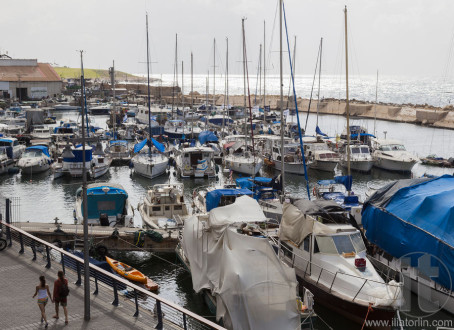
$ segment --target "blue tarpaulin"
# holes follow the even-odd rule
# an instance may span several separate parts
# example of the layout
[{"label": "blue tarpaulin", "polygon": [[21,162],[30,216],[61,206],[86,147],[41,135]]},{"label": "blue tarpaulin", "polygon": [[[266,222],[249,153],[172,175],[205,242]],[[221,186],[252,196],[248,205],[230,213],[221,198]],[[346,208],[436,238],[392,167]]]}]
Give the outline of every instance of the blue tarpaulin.
[{"label": "blue tarpaulin", "polygon": [[272,180],[271,178],[259,177],[255,177],[253,181],[251,177],[242,177],[244,178],[239,178],[235,180],[237,185],[242,188],[246,189],[250,189],[255,187],[257,185],[255,182],[263,184],[269,184]]},{"label": "blue tarpaulin", "polygon": [[32,146],[25,149],[28,150],[39,150],[47,156],[50,157],[48,149],[48,147],[44,146],[40,146],[36,145],[38,146]]},{"label": "blue tarpaulin", "polygon": [[[364,205],[362,215],[362,221],[366,234],[367,239],[391,255],[397,258],[403,257],[421,272],[449,290],[453,290],[454,272],[454,177],[449,175],[431,179],[425,179],[399,180],[384,187],[376,192]],[[430,258],[430,264],[422,267],[420,258],[422,254],[431,255],[437,258]],[[434,269],[438,271],[438,275],[428,272]]]},{"label": "blue tarpaulin", "polygon": [[151,138],[151,141],[156,148],[161,152],[164,152],[165,150],[165,149],[164,145],[160,143],[153,138]]},{"label": "blue tarpaulin", "polygon": [[[360,135],[361,137],[366,136],[372,137],[374,138],[376,137],[372,134],[366,133],[360,133]],[[354,139],[358,137],[358,134],[351,134],[351,139]]]},{"label": "blue tarpaulin", "polygon": [[206,205],[207,211],[209,211],[214,208],[218,207],[221,200],[221,197],[226,196],[237,196],[247,195],[252,196],[253,192],[248,189],[215,189],[217,190],[209,191],[206,195]]},{"label": "blue tarpaulin", "polygon": [[144,139],[144,140],[136,144],[135,144],[133,149],[134,153],[137,153],[141,151],[146,144],[147,143],[147,139]]},{"label": "blue tarpaulin", "polygon": [[199,141],[202,145],[206,143],[204,142],[216,142],[218,141],[218,137],[211,131],[203,131],[199,133],[198,139]]},{"label": "blue tarpaulin", "polygon": [[320,130],[319,126],[316,126],[316,133],[323,136],[328,136]]},{"label": "blue tarpaulin", "polygon": [[[72,152],[75,157],[73,158],[63,158],[64,162],[77,163],[83,163],[83,151],[81,145],[80,147],[74,148],[72,148]],[[92,159],[92,148],[90,147],[86,147],[85,152],[85,160],[86,162],[90,162]]]},{"label": "blue tarpaulin", "polygon": [[348,176],[336,176],[334,179],[335,182],[339,184],[343,184],[347,190],[348,191],[350,191],[352,186],[352,179],[353,181],[351,174],[350,176],[346,175]]}]

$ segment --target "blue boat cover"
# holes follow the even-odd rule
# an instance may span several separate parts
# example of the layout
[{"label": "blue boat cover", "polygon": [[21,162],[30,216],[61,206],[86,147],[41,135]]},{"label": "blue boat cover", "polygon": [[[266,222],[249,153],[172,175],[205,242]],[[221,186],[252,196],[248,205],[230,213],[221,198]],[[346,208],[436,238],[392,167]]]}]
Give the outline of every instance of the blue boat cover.
[{"label": "blue boat cover", "polygon": [[[372,134],[366,133],[360,133],[360,136],[369,136],[374,138],[376,137]],[[351,134],[351,138],[353,139],[358,137],[358,134]]]},{"label": "blue boat cover", "polygon": [[320,130],[319,126],[316,126],[316,133],[323,136],[328,136]]},{"label": "blue boat cover", "polygon": [[156,148],[161,152],[164,152],[165,150],[165,149],[164,145],[160,143],[153,138],[151,138],[151,141]]},{"label": "blue boat cover", "polygon": [[48,147],[44,146],[40,146],[36,145],[38,146],[32,146],[25,149],[28,150],[39,150],[47,156],[50,157],[48,149]]},{"label": "blue boat cover", "polygon": [[4,142],[11,143],[13,142],[13,139],[7,138],[2,138],[1,140],[0,138],[0,142]]},{"label": "blue boat cover", "polygon": [[[432,259],[429,266],[438,268],[438,277],[433,274],[424,273],[429,277],[449,290],[453,290],[454,270],[454,176],[445,175],[437,178],[427,179],[399,180],[386,186],[379,190],[366,201],[362,214],[362,221],[366,234],[366,238],[396,258],[405,257],[409,254],[414,253],[408,258],[414,268],[418,266],[418,258],[424,253],[437,257]],[[418,267],[419,271],[423,272],[431,267]]]},{"label": "blue boat cover", "polygon": [[252,196],[253,192],[248,189],[215,189],[217,190],[209,191],[206,195],[206,207],[207,211],[209,211],[219,206],[219,202],[220,202],[222,196],[240,196],[245,195]]},{"label": "blue boat cover", "polygon": [[147,139],[144,139],[144,140],[136,144],[135,144],[133,149],[134,153],[138,153],[139,151],[143,149],[143,148],[146,144],[147,143]]},{"label": "blue boat cover", "polygon": [[334,179],[335,182],[339,184],[343,184],[347,190],[347,191],[351,190],[352,184],[352,180],[353,180],[351,175],[346,175],[348,176],[336,176]]},{"label": "blue boat cover", "polygon": [[254,187],[258,185],[254,182],[265,184],[269,184],[272,180],[272,178],[260,177],[255,177],[253,181],[251,177],[243,177],[235,180],[237,185],[241,187],[241,188],[248,189],[254,188]]},{"label": "blue boat cover", "polygon": [[[75,157],[73,158],[63,158],[64,163],[65,162],[69,162],[74,163],[78,162],[82,163],[83,161],[83,155],[82,148],[78,149],[73,149],[71,150]],[[90,147],[86,147],[85,154],[85,161],[88,162],[92,160],[92,148]]]},{"label": "blue boat cover", "polygon": [[[88,217],[90,219],[95,218],[99,218],[100,214],[104,213],[110,216],[115,216],[118,214],[123,214],[124,212],[125,205],[128,195],[125,190],[106,185],[107,186],[100,186],[87,189],[87,193]],[[81,195],[81,189],[79,188],[75,194]],[[109,188],[107,193],[102,190],[105,188]],[[83,208],[83,204],[81,207]]]},{"label": "blue boat cover", "polygon": [[199,141],[202,145],[206,143],[204,142],[216,142],[218,141],[218,137],[211,131],[203,131],[199,133],[198,139]]}]

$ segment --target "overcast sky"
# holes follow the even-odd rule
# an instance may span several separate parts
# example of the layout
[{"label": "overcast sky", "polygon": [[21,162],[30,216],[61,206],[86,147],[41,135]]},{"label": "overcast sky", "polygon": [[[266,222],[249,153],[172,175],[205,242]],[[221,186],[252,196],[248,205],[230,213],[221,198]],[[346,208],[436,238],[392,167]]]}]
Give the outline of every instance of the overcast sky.
[{"label": "overcast sky", "polygon": [[[245,24],[250,75],[256,74],[260,45],[263,41],[263,21],[266,21],[266,51],[269,74],[278,74],[278,43],[279,37],[277,7],[278,0],[132,0],[128,1],[112,0],[84,0],[74,1],[52,0],[12,0],[3,2],[0,17],[0,53],[6,53],[15,58],[36,58],[41,62],[55,63],[61,66],[80,67],[80,61],[76,50],[85,49],[84,62],[86,68],[107,69],[115,59],[116,69],[133,73],[146,72],[145,12],[149,13],[150,48],[153,74],[172,73],[174,69],[175,51],[175,34],[178,33],[178,52],[179,72],[183,61],[186,75],[190,73],[190,52],[194,53],[194,73],[205,73],[213,70],[213,39],[217,38],[216,72],[225,72],[226,37],[229,38],[229,64],[231,73],[241,73],[241,17],[247,17]],[[450,69],[449,61],[453,51],[450,47],[454,29],[454,1],[448,0],[429,1],[425,0],[286,0],[285,4],[292,47],[295,34],[297,38],[296,57],[296,70],[298,74],[308,74],[314,71],[320,38],[324,37],[323,58],[323,74],[343,74],[343,43],[344,5],[348,6],[351,73],[363,75],[374,74],[377,69],[384,75],[433,76],[445,76]],[[288,72],[288,56],[286,52],[284,65]]]}]

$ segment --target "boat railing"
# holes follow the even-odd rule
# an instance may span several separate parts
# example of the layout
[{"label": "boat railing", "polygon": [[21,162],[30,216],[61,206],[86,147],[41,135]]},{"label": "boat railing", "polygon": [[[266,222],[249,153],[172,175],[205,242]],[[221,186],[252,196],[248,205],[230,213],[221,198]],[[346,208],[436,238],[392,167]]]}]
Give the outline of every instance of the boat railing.
[{"label": "boat railing", "polygon": [[[89,265],[91,294],[95,295],[97,299],[105,301],[113,300],[112,305],[121,313],[131,316],[131,323],[135,323],[140,313],[141,322],[151,325],[156,329],[170,328],[191,329],[225,329],[219,325],[200,316],[140,286],[90,263]],[[84,260],[70,252],[30,234],[25,231],[10,224],[2,222],[0,217],[0,237],[6,238],[9,249],[18,251],[20,255],[30,257],[33,264],[49,269],[61,270],[65,273],[65,277],[77,287],[83,287],[84,267]],[[124,298],[120,301],[120,294]]]},{"label": "boat railing", "polygon": [[[396,277],[388,277],[382,282],[347,273],[340,271],[333,272],[299,255],[297,255],[285,245],[281,243],[279,246],[279,254],[282,258],[282,254],[290,259],[290,264],[294,269],[296,264],[301,265],[298,261],[303,261],[305,264],[304,270],[302,275],[305,278],[309,277],[315,281],[313,275],[316,275],[317,279],[315,285],[319,287],[324,286],[330,294],[333,291],[353,297],[351,301],[359,300],[360,295],[366,287],[373,286],[377,287],[378,286],[385,287],[389,294],[389,298],[385,298],[382,296],[374,296],[370,293],[363,293],[377,300],[387,300],[390,304],[399,299],[403,285],[403,277],[399,275],[398,281],[394,283],[389,283],[390,280],[396,280]],[[358,290],[350,290],[354,287],[352,283],[355,279],[361,284]],[[350,288],[343,287],[340,278],[344,278],[344,283],[350,283]],[[339,286],[333,286],[336,282]],[[291,258],[287,256],[291,253]],[[389,289],[394,287],[394,290]],[[381,276],[386,275],[382,273]]]}]

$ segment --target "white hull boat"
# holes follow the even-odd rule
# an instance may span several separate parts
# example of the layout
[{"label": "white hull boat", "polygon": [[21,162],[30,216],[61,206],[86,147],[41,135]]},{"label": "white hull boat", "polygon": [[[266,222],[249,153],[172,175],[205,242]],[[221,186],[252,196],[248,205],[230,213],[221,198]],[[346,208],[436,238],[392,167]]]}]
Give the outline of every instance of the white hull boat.
[{"label": "white hull boat", "polygon": [[168,158],[162,154],[152,153],[149,157],[149,155],[145,153],[135,155],[131,160],[132,165],[133,163],[134,172],[139,175],[147,178],[152,179],[165,174],[168,164]]}]

